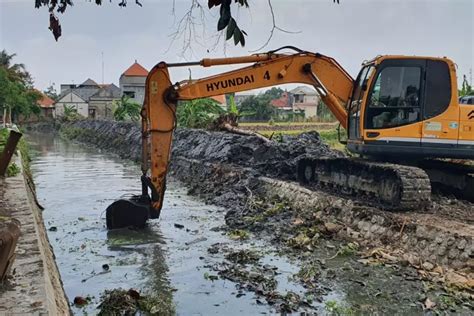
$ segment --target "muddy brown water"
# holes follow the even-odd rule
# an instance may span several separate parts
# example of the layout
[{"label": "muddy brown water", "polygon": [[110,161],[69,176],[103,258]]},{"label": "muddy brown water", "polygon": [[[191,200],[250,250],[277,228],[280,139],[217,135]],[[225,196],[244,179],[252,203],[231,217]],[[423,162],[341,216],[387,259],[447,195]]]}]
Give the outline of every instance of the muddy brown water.
[{"label": "muddy brown water", "polygon": [[[267,304],[264,298],[258,297],[255,293],[239,289],[238,284],[222,278],[215,279],[208,276],[218,276],[213,268],[226,260],[222,252],[212,254],[207,251],[213,244],[220,243],[234,249],[253,249],[264,255],[259,262],[277,267],[279,274],[274,278],[278,281],[277,292],[284,294],[290,291],[304,297],[308,291],[292,277],[301,269],[301,261],[294,257],[287,257],[264,240],[253,238],[243,241],[232,240],[218,228],[224,226],[225,209],[209,205],[186,193],[187,189],[179,183],[170,179],[161,218],[150,222],[146,230],[123,230],[108,232],[105,227],[105,208],[116,199],[123,195],[139,193],[140,186],[139,179],[140,171],[137,165],[117,158],[100,150],[66,141],[52,135],[30,134],[28,138],[34,157],[31,166],[39,201],[45,208],[43,215],[67,296],[71,303],[76,296],[91,297],[91,303],[82,308],[71,306],[74,314],[96,314],[101,294],[104,290],[119,288],[135,288],[141,292],[152,293],[172,303],[178,315],[239,315],[272,314],[276,312],[275,307]],[[379,313],[392,313],[397,310],[406,313],[419,313],[421,309],[419,301],[423,285],[420,281],[404,279],[404,270],[379,267],[364,267],[353,258],[340,258],[326,265],[340,277],[323,273],[325,280],[320,280],[326,289],[319,299],[298,311],[327,312],[329,302],[341,307],[370,305]],[[335,241],[331,247],[318,254],[327,258],[329,249],[339,247]],[[108,265],[109,270],[105,271],[102,265]]]}]

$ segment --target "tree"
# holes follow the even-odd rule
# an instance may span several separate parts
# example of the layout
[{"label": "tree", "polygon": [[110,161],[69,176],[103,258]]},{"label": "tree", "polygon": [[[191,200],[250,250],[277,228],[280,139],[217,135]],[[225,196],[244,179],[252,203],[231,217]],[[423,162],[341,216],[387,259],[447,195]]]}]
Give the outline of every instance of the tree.
[{"label": "tree", "polygon": [[[237,45],[245,46],[245,37],[247,34],[238,24],[232,13],[231,9],[235,6],[249,8],[249,0],[207,0],[207,5],[209,10],[214,8],[219,9],[219,18],[217,22],[217,32],[225,31],[225,40],[234,39],[234,44]],[[56,41],[62,34],[61,24],[54,11],[63,14],[68,8],[73,6],[73,0],[34,0],[36,9],[43,6],[47,7],[50,13],[50,24],[49,29],[51,30]],[[200,13],[201,22],[204,22],[203,7],[199,0],[190,0],[191,4],[190,8],[180,20],[177,32],[174,34],[189,34],[189,39],[194,38],[193,32],[195,32],[195,17],[193,13],[197,9]],[[294,33],[277,26],[272,4],[272,0],[267,0],[272,18],[273,25],[266,43],[260,49],[266,46],[272,38],[275,30],[287,33]],[[127,7],[127,0],[118,0],[119,7]],[[96,5],[102,5],[103,0],[95,0]],[[135,0],[135,4],[142,7],[142,3],[138,0]],[[331,0],[335,3],[339,4],[339,0]],[[173,0],[173,14],[175,2]],[[184,25],[185,30],[180,29]]]},{"label": "tree", "polygon": [[466,95],[470,95],[474,94],[474,90],[473,90],[471,85],[469,83],[465,74],[463,77],[463,80],[461,88],[458,92],[459,92],[459,97],[466,96]]},{"label": "tree", "polygon": [[59,97],[59,93],[58,95],[56,88],[55,90],[54,84],[52,84],[46,88],[43,92],[43,93],[49,97],[54,101],[58,101]]},{"label": "tree", "polygon": [[27,119],[32,114],[40,114],[40,109],[37,103],[41,96],[38,92],[32,89],[29,82],[25,82],[24,74],[27,73],[22,64],[17,64],[11,65],[11,58],[16,55],[8,55],[4,50],[0,54],[0,110],[3,114],[3,125],[5,126],[7,122],[16,122],[20,115]]},{"label": "tree", "polygon": [[205,128],[209,127],[212,122],[225,112],[219,105],[217,101],[209,98],[202,98],[189,101],[181,102],[177,105],[177,114],[176,112],[178,126],[193,128]]},{"label": "tree", "polygon": [[272,116],[275,112],[273,106],[269,105],[272,98],[270,95],[264,93],[256,96],[251,96],[244,100],[240,105],[239,109],[241,112],[254,113],[252,116],[254,119],[262,121],[268,121]]},{"label": "tree", "polygon": [[31,76],[26,70],[25,65],[23,64],[11,63],[16,54],[8,54],[5,49],[0,52],[0,67],[4,68],[7,72],[9,79],[13,81],[21,81],[25,85],[31,88],[33,84]]},{"label": "tree", "polygon": [[133,101],[127,96],[123,96],[121,99],[115,102],[114,119],[120,121],[131,120],[135,122],[139,121],[140,117],[141,108],[140,104]]},{"label": "tree", "polygon": [[284,91],[284,90],[280,89],[282,88],[276,87],[272,87],[264,92],[264,94],[270,98],[270,100],[279,99],[282,95]]}]

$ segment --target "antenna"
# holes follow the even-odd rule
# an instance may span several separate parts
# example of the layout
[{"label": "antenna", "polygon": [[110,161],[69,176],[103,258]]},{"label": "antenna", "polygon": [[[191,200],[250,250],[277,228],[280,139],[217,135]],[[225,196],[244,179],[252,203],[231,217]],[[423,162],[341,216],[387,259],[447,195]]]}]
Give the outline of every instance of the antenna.
[{"label": "antenna", "polygon": [[104,79],[104,54],[102,50],[101,54],[102,60],[102,84],[105,84]]}]

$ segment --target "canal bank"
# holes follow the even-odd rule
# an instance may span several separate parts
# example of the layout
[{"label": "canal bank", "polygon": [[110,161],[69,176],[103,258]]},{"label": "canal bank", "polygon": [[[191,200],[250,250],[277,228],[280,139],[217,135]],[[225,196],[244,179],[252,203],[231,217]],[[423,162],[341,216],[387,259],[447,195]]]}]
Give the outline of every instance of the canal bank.
[{"label": "canal bank", "polygon": [[12,315],[17,314],[34,314],[65,315],[69,314],[69,305],[65,296],[59,272],[56,265],[55,258],[50,245],[43,221],[42,211],[36,202],[35,193],[29,183],[28,176],[22,166],[21,155],[13,155],[14,162],[21,168],[21,172],[15,176],[0,179],[0,206],[2,210],[0,215],[7,216],[19,221],[20,225],[20,234],[15,252],[15,259],[11,268],[11,273],[0,287],[0,314]]},{"label": "canal bank", "polygon": [[[184,182],[192,195],[198,195],[211,204],[227,206],[225,211],[221,209],[215,213],[221,222],[204,219],[196,244],[184,245],[174,244],[170,253],[180,255],[182,250],[188,251],[216,232],[245,242],[241,249],[245,252],[237,252],[237,245],[211,238],[212,244],[203,246],[201,253],[194,253],[195,258],[211,260],[205,264],[194,264],[188,261],[189,267],[181,273],[186,276],[192,271],[205,271],[200,274],[208,282],[224,282],[229,279],[240,291],[227,293],[223,297],[238,296],[237,304],[245,305],[245,298],[250,298],[247,312],[259,306],[268,311],[301,310],[310,301],[317,304],[309,310],[325,310],[335,303],[341,308],[350,308],[362,312],[417,312],[434,302],[443,310],[452,308],[459,313],[467,313],[472,307],[472,299],[449,292],[445,287],[434,284],[427,288],[423,284],[432,280],[432,276],[446,277],[449,268],[428,267],[422,268],[420,262],[400,262],[400,258],[387,250],[394,243],[389,238],[387,243],[375,243],[383,231],[377,227],[371,230],[372,226],[391,222],[373,221],[371,216],[384,214],[376,210],[355,205],[349,201],[321,193],[309,192],[290,182],[266,178],[255,172],[231,163],[216,162],[216,155],[220,159],[228,159],[233,152],[226,142],[220,143],[227,151],[209,150],[204,137],[212,137],[213,133],[198,131],[178,132],[176,139],[178,151],[174,152],[172,176]],[[95,122],[77,122],[72,129],[62,129],[70,138],[96,145],[107,154],[113,152],[125,158],[137,159],[132,155],[139,152],[139,129],[131,125]],[[171,207],[163,210],[158,226],[169,225],[173,230],[168,233],[170,241],[178,240],[176,233],[193,224],[206,210],[206,206],[197,206],[202,210],[193,212],[175,210]],[[287,269],[278,265],[275,271],[268,267],[266,256],[258,255],[256,257],[246,252],[257,242],[263,242],[263,248],[274,247],[273,262],[292,262],[293,268]],[[290,278],[305,289],[296,291],[276,290],[273,286],[279,273]],[[406,221],[401,227],[395,226],[385,230],[414,236],[412,222]],[[455,274],[453,286],[466,286],[469,274]],[[185,194],[173,196],[173,185],[167,192],[167,198],[172,205],[185,198]],[[365,225],[363,219],[372,225],[367,230],[373,236],[365,236],[364,229],[350,224],[356,220]],[[84,178],[95,170],[92,164],[81,166]],[[137,168],[135,183],[127,185],[122,192],[130,192],[130,188],[139,189]],[[177,214],[176,223],[167,222],[169,214]],[[384,248],[366,248],[371,241]],[[201,284],[196,277],[187,284]],[[162,257],[169,262],[170,254],[165,252]],[[418,237],[427,238],[421,230]],[[108,188],[111,184],[105,183],[100,187]],[[73,226],[81,225],[82,220],[78,220]],[[231,306],[226,299],[222,306]],[[120,168],[114,168],[111,174],[115,174]],[[179,305],[180,299],[174,296],[174,300]],[[205,152],[211,153],[207,162]],[[256,284],[267,284],[262,289]],[[286,283],[279,278],[278,284]],[[169,282],[174,286],[176,279]],[[111,202],[115,195],[105,202]],[[69,256],[77,256],[73,251]],[[341,218],[350,222],[341,222]],[[100,174],[95,179],[101,179]]]},{"label": "canal bank", "polygon": [[[263,144],[252,137],[219,132],[187,129],[175,130],[170,172],[174,177],[187,184],[194,193],[202,196],[212,203],[229,208],[227,223],[236,227],[244,225],[239,218],[243,218],[248,212],[249,197],[259,193],[259,199],[267,199],[276,194],[291,200],[296,213],[311,211],[319,214],[321,220],[331,226],[336,225],[339,235],[347,240],[354,240],[369,247],[383,247],[401,260],[430,271],[439,266],[445,271],[467,271],[464,277],[472,281],[474,274],[474,203],[434,194],[432,206],[426,210],[412,210],[408,212],[387,212],[344,198],[314,190],[310,191],[290,182],[295,180],[296,160],[304,155],[335,156],[342,155],[337,151],[331,150],[318,137],[311,133],[273,145]],[[60,130],[63,136],[69,139],[93,145],[103,150],[117,154],[122,158],[139,161],[141,153],[141,138],[140,129],[137,124],[86,120],[64,124]],[[287,185],[277,181],[272,185],[268,185],[267,177],[277,180],[290,181]]]}]

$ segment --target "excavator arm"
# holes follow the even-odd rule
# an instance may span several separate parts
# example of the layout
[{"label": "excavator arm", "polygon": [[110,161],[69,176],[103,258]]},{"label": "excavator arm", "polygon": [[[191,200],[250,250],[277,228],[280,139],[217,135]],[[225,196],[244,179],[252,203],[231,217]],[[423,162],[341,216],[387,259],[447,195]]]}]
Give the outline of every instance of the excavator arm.
[{"label": "excavator arm", "polygon": [[[343,127],[347,126],[347,113],[345,106],[350,98],[353,86],[353,78],[332,58],[316,53],[305,52],[291,47],[282,47],[298,50],[293,54],[280,54],[275,51],[262,54],[241,57],[210,59],[204,59],[198,62],[178,63],[172,63],[160,62],[151,70],[147,78],[144,105],[142,111],[142,182],[143,190],[141,200],[145,203],[150,203],[149,214],[143,217],[155,218],[159,217],[166,187],[166,177],[171,151],[172,137],[176,124],[176,109],[178,101],[195,99],[291,83],[299,83],[313,85],[322,99]],[[187,80],[172,84],[169,73],[169,69],[174,67],[197,66],[209,67],[221,65],[236,65],[238,64],[252,64],[245,67],[220,74],[196,80]],[[107,210],[107,226],[111,228],[130,225],[127,220],[122,221],[113,219],[113,210]],[[148,189],[152,191],[151,198],[148,198]],[[147,176],[150,169],[150,177]]]},{"label": "excavator arm", "polygon": [[[143,142],[144,150],[143,160],[144,172],[148,155],[148,146],[151,160],[151,181],[159,194],[158,199],[151,202],[154,210],[161,210],[165,188],[165,182],[171,150],[172,134],[176,124],[176,108],[178,100],[189,100],[291,83],[300,83],[313,85],[325,103],[343,127],[347,127],[347,113],[344,105],[349,100],[353,85],[353,78],[332,58],[319,54],[300,51],[295,54],[288,55],[278,54],[274,52],[243,57],[212,59],[204,59],[199,62],[192,63],[170,64],[161,62],[152,69],[148,76],[146,84],[146,96],[144,106],[143,131],[145,135],[150,137],[150,143]],[[174,67],[199,65],[205,67],[240,64],[253,63],[252,65],[220,74],[196,80],[189,80],[172,84],[169,75],[169,68]]]}]

